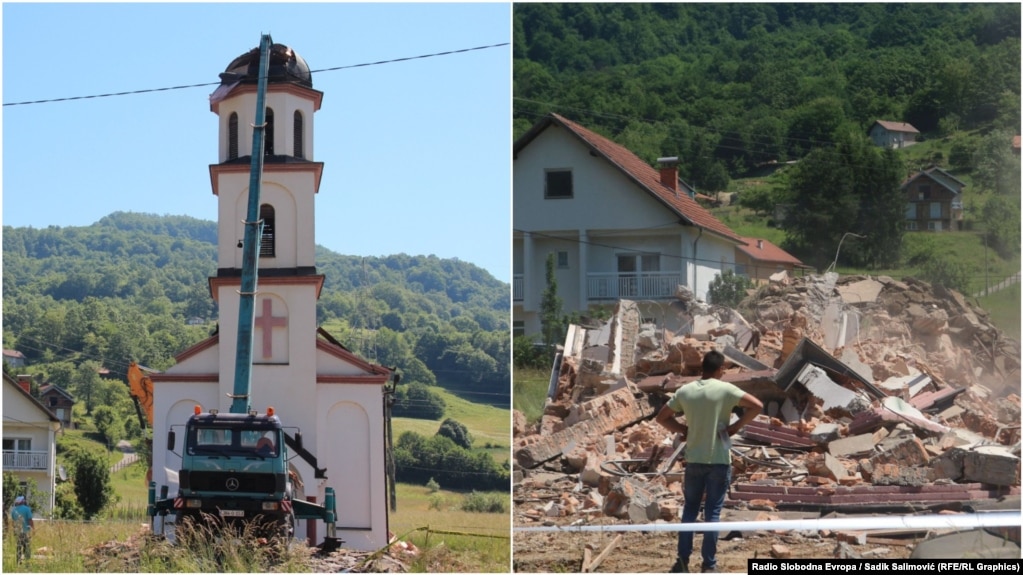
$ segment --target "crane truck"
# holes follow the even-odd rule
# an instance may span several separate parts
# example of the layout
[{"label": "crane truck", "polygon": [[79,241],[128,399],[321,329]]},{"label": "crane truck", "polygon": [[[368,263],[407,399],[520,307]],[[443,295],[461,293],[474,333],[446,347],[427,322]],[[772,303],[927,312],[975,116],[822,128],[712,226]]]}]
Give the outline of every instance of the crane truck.
[{"label": "crane truck", "polygon": [[[289,538],[294,532],[294,522],[299,519],[321,520],[327,525],[323,549],[335,549],[342,543],[336,536],[335,494],[331,487],[326,488],[323,506],[296,497],[296,478],[289,471],[290,447],[298,457],[312,458],[302,447],[301,432],[289,433],[272,407],[260,412],[252,408],[250,401],[254,306],[263,222],[259,220],[260,192],[264,154],[265,102],[271,42],[270,35],[262,35],[261,42],[248,202],[244,236],[239,318],[233,393],[228,394],[232,401],[228,414],[212,408],[204,412],[198,404],[185,424],[177,495],[168,498],[168,486],[162,486],[158,497],[155,482],[150,482],[148,510],[154,533],[162,534],[165,517],[173,512],[176,524],[192,521],[238,527],[255,521],[262,533]],[[175,452],[178,424],[170,427],[167,439],[167,451]]]}]

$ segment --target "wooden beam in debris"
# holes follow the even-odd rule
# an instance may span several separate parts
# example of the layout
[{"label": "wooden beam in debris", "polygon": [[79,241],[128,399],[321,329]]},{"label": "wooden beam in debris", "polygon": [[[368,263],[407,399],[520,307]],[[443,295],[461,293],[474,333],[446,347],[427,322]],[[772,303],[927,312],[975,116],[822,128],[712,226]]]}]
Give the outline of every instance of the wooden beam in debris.
[{"label": "wooden beam in debris", "polygon": [[610,554],[620,542],[623,536],[622,534],[618,534],[605,548],[588,566],[588,572],[593,572]]}]

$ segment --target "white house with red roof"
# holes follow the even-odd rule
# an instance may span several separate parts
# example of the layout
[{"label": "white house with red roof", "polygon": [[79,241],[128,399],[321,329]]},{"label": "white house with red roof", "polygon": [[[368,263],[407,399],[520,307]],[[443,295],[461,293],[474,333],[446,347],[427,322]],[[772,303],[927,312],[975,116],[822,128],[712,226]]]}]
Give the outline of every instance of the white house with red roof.
[{"label": "white house with red roof", "polygon": [[[300,480],[300,497],[322,504],[328,485],[337,492],[337,535],[351,549],[376,550],[388,543],[385,402],[385,385],[391,378],[391,370],[359,358],[317,326],[316,305],[325,277],[315,269],[314,201],[320,187],[323,163],[315,161],[313,114],[320,109],[323,93],[312,88],[312,74],[304,60],[285,44],[272,45],[266,99],[266,144],[260,196],[260,217],[264,222],[260,248],[252,348],[251,405],[261,413],[273,406],[289,434],[302,431],[304,452],[290,459],[291,470]],[[238,56],[221,75],[222,82],[210,98],[210,110],[216,115],[219,128],[218,163],[209,166],[213,194],[218,202],[218,270],[209,280],[211,295],[219,304],[219,332],[176,356],[176,364],[162,373],[153,374],[153,481],[177,493],[177,473],[181,465],[180,453],[167,449],[167,431],[186,422],[196,405],[229,413],[232,401],[240,301],[243,224],[247,214],[250,155],[255,110],[259,49]],[[310,520],[296,525],[295,536],[319,545],[325,535],[322,525]]]},{"label": "white house with red roof", "polygon": [[797,258],[768,240],[760,238],[744,237],[744,244],[736,246],[735,267],[736,274],[743,275],[758,283],[767,283],[772,275],[784,270],[791,276],[798,270],[809,268]]},{"label": "white house with red roof", "polygon": [[42,501],[29,501],[30,505],[38,516],[49,516],[53,509],[54,503],[56,469],[56,436],[61,427],[61,421],[30,393],[30,377],[20,375],[17,379],[3,372],[2,409],[3,413],[2,436],[2,471],[13,473],[21,484],[33,483],[46,499]]},{"label": "white house with red roof", "polygon": [[585,313],[593,306],[629,299],[639,302],[644,318],[672,326],[676,315],[669,307],[680,285],[689,288],[698,298],[706,299],[708,287],[718,272],[733,267],[736,249],[744,240],[701,206],[679,184],[676,158],[664,158],[659,168],[652,167],[624,147],[557,114],[549,114],[514,143],[513,190],[513,322],[515,333],[535,334],[540,331],[540,303],[545,284],[545,267],[548,254],[555,254],[558,291],[565,313]]},{"label": "white house with red roof", "polygon": [[916,137],[920,132],[909,123],[878,120],[868,129],[868,134],[874,144],[880,147],[895,148],[900,148],[907,147],[916,143]]}]

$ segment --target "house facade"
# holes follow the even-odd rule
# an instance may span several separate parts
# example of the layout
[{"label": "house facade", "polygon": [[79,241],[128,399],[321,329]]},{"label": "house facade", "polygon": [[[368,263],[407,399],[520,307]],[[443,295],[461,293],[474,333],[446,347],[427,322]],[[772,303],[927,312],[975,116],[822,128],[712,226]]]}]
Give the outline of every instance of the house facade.
[{"label": "house facade", "polygon": [[907,204],[906,211],[906,231],[957,231],[961,228],[963,213],[962,191],[966,184],[938,167],[931,167],[915,174],[906,180],[901,186],[906,195]]},{"label": "house facade", "polygon": [[40,402],[58,417],[61,422],[64,429],[74,429],[74,423],[72,415],[72,408],[76,402],[73,396],[61,387],[51,384],[47,384],[39,388]]},{"label": "house facade", "polygon": [[3,418],[2,435],[2,467],[4,472],[12,472],[23,485],[31,483],[44,494],[46,501],[31,502],[35,513],[45,517],[52,512],[54,506],[56,459],[56,435],[62,426],[57,417],[32,396],[26,382],[19,383],[16,379],[4,373],[2,403]]},{"label": "house facade", "polygon": [[680,285],[704,300],[711,281],[722,270],[734,265],[735,247],[742,243],[739,237],[694,200],[679,183],[676,159],[667,157],[657,170],[623,147],[559,115],[551,113],[514,144],[513,189],[513,328],[516,333],[534,334],[540,332],[540,301],[546,285],[546,259],[553,253],[556,279],[564,313],[579,312],[585,314],[594,306],[615,304],[618,299],[637,300],[644,318],[671,326],[676,318],[670,306]]},{"label": "house facade", "polygon": [[26,366],[26,357],[19,351],[11,349],[3,349],[3,358],[11,368],[20,368]]},{"label": "house facade", "polygon": [[919,131],[909,123],[876,120],[870,128],[868,132],[869,137],[876,146],[889,148],[900,148],[907,147],[916,143],[916,138],[919,133]]},{"label": "house facade", "polygon": [[736,246],[735,261],[735,274],[747,277],[758,284],[769,283],[770,276],[785,270],[790,276],[794,276],[797,270],[803,270],[807,268],[800,260],[766,239],[743,237],[744,244]]},{"label": "house facade", "polygon": [[[317,326],[316,305],[325,279],[315,266],[315,205],[324,164],[315,160],[313,115],[320,107],[324,93],[313,89],[311,72],[303,59],[287,45],[272,45],[266,99],[266,144],[260,194],[260,218],[263,222],[252,336],[251,403],[261,413],[273,406],[291,436],[300,430],[308,457],[298,454],[289,461],[290,470],[298,479],[298,497],[323,504],[328,486],[336,490],[337,534],[349,549],[376,550],[388,543],[385,384],[391,379],[392,371],[357,357]],[[213,193],[218,203],[218,270],[209,280],[211,295],[219,304],[219,332],[177,355],[175,366],[150,376],[153,383],[153,481],[177,494],[181,454],[168,448],[164,439],[171,428],[180,429],[196,406],[230,412],[235,377],[243,250],[238,245],[247,216],[250,173],[250,147],[255,116],[259,53],[258,48],[234,59],[221,76],[222,82],[210,98],[210,110],[218,116],[218,163],[209,166]],[[306,519],[295,526],[295,536],[317,546],[325,535],[322,523]]]}]

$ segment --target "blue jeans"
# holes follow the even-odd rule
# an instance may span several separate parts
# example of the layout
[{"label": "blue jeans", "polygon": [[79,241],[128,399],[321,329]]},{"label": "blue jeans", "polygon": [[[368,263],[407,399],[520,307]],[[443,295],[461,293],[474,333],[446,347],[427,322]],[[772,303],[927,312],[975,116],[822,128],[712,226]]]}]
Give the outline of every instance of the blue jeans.
[{"label": "blue jeans", "polygon": [[[683,492],[684,500],[682,523],[695,523],[705,495],[704,522],[718,522],[728,489],[731,476],[731,464],[712,464],[686,463]],[[716,567],[716,549],[719,532],[715,531],[701,532],[703,536],[701,552],[704,569]],[[687,563],[693,550],[694,532],[678,532],[678,558]]]}]

